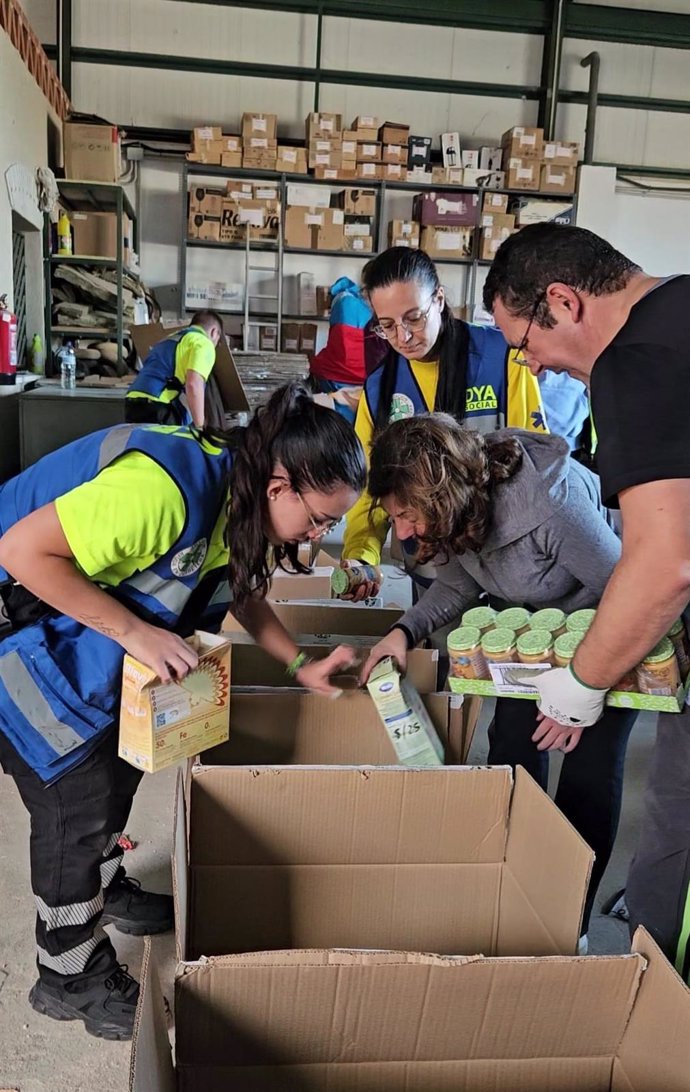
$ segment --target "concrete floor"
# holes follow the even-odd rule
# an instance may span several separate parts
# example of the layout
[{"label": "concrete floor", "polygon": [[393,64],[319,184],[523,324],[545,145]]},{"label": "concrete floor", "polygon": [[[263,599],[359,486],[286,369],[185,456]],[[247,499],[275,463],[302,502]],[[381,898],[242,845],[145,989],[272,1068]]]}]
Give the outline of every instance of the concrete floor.
[{"label": "concrete floor", "polygon": [[[59,1023],[33,1013],[26,998],[35,977],[33,933],[34,905],[29,883],[28,854],[29,822],[12,780],[0,776],[0,971],[0,1091],[46,1092],[127,1092],[130,1045],[97,1040],[84,1032],[82,1023]],[[128,871],[152,890],[170,891],[170,856],[175,769],[144,777],[126,830],[138,846],[124,856]],[[634,847],[640,814],[641,795],[653,739],[655,718],[644,714],[639,720],[629,746],[623,816],[617,845],[600,891],[600,902],[624,884],[627,867]],[[595,915],[590,932],[590,953],[618,953],[628,951],[628,931],[621,922]],[[138,975],[142,951],[141,939],[122,936],[110,927],[120,959],[128,964],[131,973]],[[174,946],[172,936],[154,938],[154,954],[161,969],[164,988],[171,986],[174,969]],[[385,600],[405,606],[409,593],[407,579],[388,569]],[[486,703],[470,757],[472,762],[482,763],[486,755],[486,726],[490,718],[490,703]]]}]

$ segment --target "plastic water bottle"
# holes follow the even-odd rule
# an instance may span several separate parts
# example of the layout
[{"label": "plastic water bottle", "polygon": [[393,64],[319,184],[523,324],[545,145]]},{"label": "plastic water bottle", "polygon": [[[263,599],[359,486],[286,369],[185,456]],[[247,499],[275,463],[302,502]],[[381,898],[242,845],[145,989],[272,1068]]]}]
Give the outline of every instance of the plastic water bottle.
[{"label": "plastic water bottle", "polygon": [[76,357],[71,341],[58,354],[60,360],[61,370],[61,389],[72,390],[76,388]]}]

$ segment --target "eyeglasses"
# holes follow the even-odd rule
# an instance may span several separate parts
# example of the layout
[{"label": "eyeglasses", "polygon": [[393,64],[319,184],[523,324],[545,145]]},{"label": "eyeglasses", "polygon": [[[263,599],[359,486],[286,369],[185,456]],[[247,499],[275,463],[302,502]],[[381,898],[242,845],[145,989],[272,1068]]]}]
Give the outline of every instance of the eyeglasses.
[{"label": "eyeglasses", "polygon": [[536,318],[539,308],[546,297],[546,292],[541,292],[538,297],[533,306],[525,333],[520,342],[514,349],[516,362],[522,364],[527,364],[523,354],[528,345],[528,341],[532,326]]},{"label": "eyeglasses", "polygon": [[341,522],[341,518],[331,519],[317,519],[309,508],[301,493],[295,490],[296,494],[300,500],[314,532],[320,537],[323,536],[335,528]]},{"label": "eyeglasses", "polygon": [[426,310],[416,310],[408,312],[399,323],[392,320],[383,320],[373,327],[373,331],[381,338],[388,340],[397,336],[398,326],[409,334],[418,333],[424,330],[427,323],[429,314],[433,305],[437,300],[437,295],[435,291]]}]

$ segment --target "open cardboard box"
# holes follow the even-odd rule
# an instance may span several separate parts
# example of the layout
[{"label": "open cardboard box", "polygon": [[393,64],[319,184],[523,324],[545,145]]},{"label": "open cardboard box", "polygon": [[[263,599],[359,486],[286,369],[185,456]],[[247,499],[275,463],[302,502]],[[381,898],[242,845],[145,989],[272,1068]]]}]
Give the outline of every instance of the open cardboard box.
[{"label": "open cardboard box", "polygon": [[129,1092],[231,1092],[472,1092],[687,1092],[690,1069],[690,993],[646,932],[639,928],[633,940],[633,955],[505,959],[479,956],[454,959],[416,953],[311,950],[226,956],[178,966],[175,980],[176,1056],[174,1064],[168,1039],[164,1002],[147,937],[130,1067]]},{"label": "open cardboard box", "polygon": [[[229,413],[246,412],[251,409],[231,352],[225,340],[221,339],[216,349],[216,360],[213,375],[218,385],[225,410]],[[164,327],[161,322],[147,324],[131,325],[129,329],[136,352],[142,361],[155,344],[183,328],[181,324]]]},{"label": "open cardboard box", "polygon": [[[229,739],[221,746],[214,746],[203,752],[199,761],[206,765],[230,766],[247,765],[398,765],[396,753],[369,694],[361,690],[345,690],[337,700],[296,688],[254,688],[232,688]],[[428,693],[422,697],[443,745],[447,764],[452,765],[465,763],[479,714],[481,704],[446,693]]]},{"label": "open cardboard box", "polygon": [[518,768],[514,782],[509,768],[330,766],[215,766],[191,766],[185,779],[178,777],[173,874],[178,959],[191,959],[242,952],[302,948],[352,948],[436,951],[446,954],[542,955],[575,953],[593,853],[526,772]]},{"label": "open cardboard box", "polygon": [[292,573],[280,568],[276,569],[272,575],[269,596],[270,601],[281,601],[330,600],[334,597],[331,585],[332,572],[338,567],[338,560],[320,549],[311,560],[311,569],[309,573]]}]

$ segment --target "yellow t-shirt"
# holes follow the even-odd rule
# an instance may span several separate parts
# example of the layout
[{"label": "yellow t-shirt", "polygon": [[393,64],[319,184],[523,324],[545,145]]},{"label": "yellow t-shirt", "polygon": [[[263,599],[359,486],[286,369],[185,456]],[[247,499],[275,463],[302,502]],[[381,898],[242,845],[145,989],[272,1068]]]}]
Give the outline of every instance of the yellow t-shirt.
[{"label": "yellow t-shirt", "polygon": [[[373,565],[380,564],[382,550],[389,528],[389,520],[384,510],[378,506],[370,514],[371,498],[366,490],[347,515],[342,557],[352,559],[356,558]],[[508,372],[506,426],[541,432],[545,431],[543,413],[537,380],[526,367],[515,362],[515,353],[511,352],[508,359]],[[438,362],[410,360],[410,366],[428,411],[433,411],[438,383]],[[368,457],[374,434],[374,425],[365,395],[359,402],[354,428]]]},{"label": "yellow t-shirt", "polygon": [[[186,509],[183,495],[169,474],[148,455],[135,451],[127,452],[89,481],[74,488],[55,501],[57,515],[71,551],[80,570],[93,582],[113,588],[136,572],[145,570],[172,548],[182,532],[186,521]],[[223,541],[226,518],[225,511],[220,511],[200,572],[201,576],[218,567],[227,565],[228,551]]]},{"label": "yellow t-shirt", "polygon": [[[207,382],[215,363],[216,349],[211,339],[204,331],[197,327],[193,327],[182,338],[176,347],[174,376],[184,388],[188,371],[195,371]],[[143,398],[167,404],[179,396],[178,390],[165,390],[156,398],[142,391],[132,390],[127,392],[127,398]]]}]

